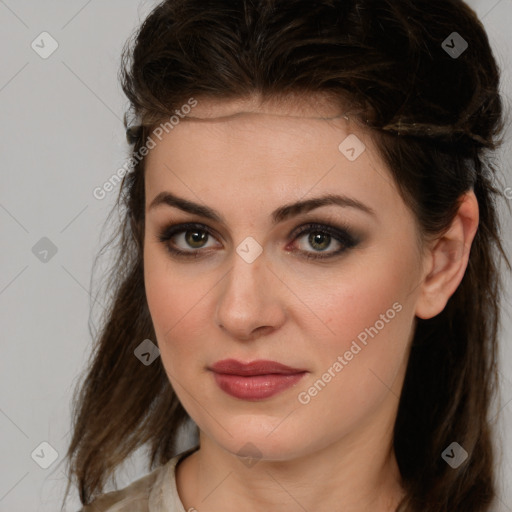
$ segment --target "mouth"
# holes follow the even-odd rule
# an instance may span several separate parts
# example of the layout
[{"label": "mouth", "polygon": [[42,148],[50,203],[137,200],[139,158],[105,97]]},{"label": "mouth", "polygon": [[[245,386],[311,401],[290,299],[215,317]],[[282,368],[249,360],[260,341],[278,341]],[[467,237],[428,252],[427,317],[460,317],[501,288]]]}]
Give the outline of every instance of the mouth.
[{"label": "mouth", "polygon": [[217,362],[209,368],[213,373],[215,381],[221,390],[233,397],[244,400],[255,401],[271,397],[291,387],[297,383],[308,373],[306,369],[293,368],[274,361],[258,360],[248,363],[244,363],[231,359]]}]

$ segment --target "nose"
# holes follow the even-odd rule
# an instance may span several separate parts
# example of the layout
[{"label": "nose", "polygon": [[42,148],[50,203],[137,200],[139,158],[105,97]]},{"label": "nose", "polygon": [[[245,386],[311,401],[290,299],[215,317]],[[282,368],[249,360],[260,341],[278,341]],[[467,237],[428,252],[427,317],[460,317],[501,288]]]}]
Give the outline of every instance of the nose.
[{"label": "nose", "polygon": [[279,329],[286,319],[286,310],[282,301],[280,283],[268,266],[264,252],[254,261],[250,264],[238,255],[234,254],[232,267],[223,280],[219,283],[216,313],[216,322],[218,326],[232,337],[242,341],[249,341]]}]

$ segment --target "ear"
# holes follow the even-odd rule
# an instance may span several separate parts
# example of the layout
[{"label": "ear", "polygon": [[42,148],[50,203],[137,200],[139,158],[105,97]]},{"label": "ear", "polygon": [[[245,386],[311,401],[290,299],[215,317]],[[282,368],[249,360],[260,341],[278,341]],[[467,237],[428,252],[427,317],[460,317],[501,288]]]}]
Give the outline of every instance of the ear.
[{"label": "ear", "polygon": [[446,233],[439,237],[429,244],[429,248],[425,258],[425,276],[421,284],[421,289],[416,306],[416,316],[423,319],[428,319],[434,317],[442,311],[462,280],[468,264],[470,249],[478,227],[479,219],[479,213],[478,202],[473,191],[469,191],[462,196],[458,211]]}]

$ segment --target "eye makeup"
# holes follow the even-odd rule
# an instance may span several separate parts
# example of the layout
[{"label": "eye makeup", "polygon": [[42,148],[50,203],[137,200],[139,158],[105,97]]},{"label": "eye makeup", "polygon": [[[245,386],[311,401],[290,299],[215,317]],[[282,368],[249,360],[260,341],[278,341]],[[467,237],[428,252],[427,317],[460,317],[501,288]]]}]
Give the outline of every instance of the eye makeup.
[{"label": "eye makeup", "polygon": [[[315,260],[325,260],[337,257],[356,246],[360,242],[359,237],[355,235],[350,227],[342,224],[338,226],[316,222],[311,222],[300,225],[289,234],[292,244],[303,238],[312,251],[301,249],[288,249],[289,243],[285,250],[297,253],[299,257]],[[204,245],[194,247],[194,243],[207,244],[211,238],[217,239],[216,231],[204,224],[188,222],[168,225],[161,229],[157,236],[157,240],[163,244],[172,257],[194,259],[208,257],[215,249]],[[181,243],[188,245],[189,249],[180,248],[177,244],[177,238],[181,239]],[[323,246],[327,240],[327,247],[315,251],[315,246]],[[339,247],[335,250],[327,250],[332,247],[333,243]]]}]

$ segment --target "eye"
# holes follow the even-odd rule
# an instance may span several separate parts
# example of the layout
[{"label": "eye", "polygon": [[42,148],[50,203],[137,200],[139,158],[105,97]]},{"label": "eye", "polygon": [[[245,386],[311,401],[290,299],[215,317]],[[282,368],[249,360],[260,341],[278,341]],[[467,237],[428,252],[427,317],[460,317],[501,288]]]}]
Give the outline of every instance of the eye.
[{"label": "eye", "polygon": [[[293,242],[302,239],[297,252],[306,259],[325,259],[334,257],[357,245],[359,241],[350,231],[347,227],[340,228],[316,223],[311,223],[300,227],[290,234]],[[200,258],[206,250],[216,246],[207,244],[214,236],[210,228],[202,224],[188,223],[168,226],[159,233],[158,240],[163,243],[172,255],[183,257]],[[329,250],[333,245],[336,250]]]},{"label": "eye", "polygon": [[[303,253],[304,257],[310,259],[326,259],[336,256],[357,245],[358,241],[350,232],[347,228],[339,228],[331,226],[319,224],[308,224],[301,227],[292,234],[294,241],[302,239],[302,243],[299,244],[299,252]],[[335,250],[328,250],[334,246]],[[308,251],[310,247],[314,251]]]},{"label": "eye", "polygon": [[176,255],[188,257],[200,257],[200,252],[196,249],[203,249],[213,247],[207,245],[210,238],[213,238],[211,231],[201,224],[181,224],[179,225],[173,225],[166,228],[158,235],[158,240],[166,245],[169,252]]}]

